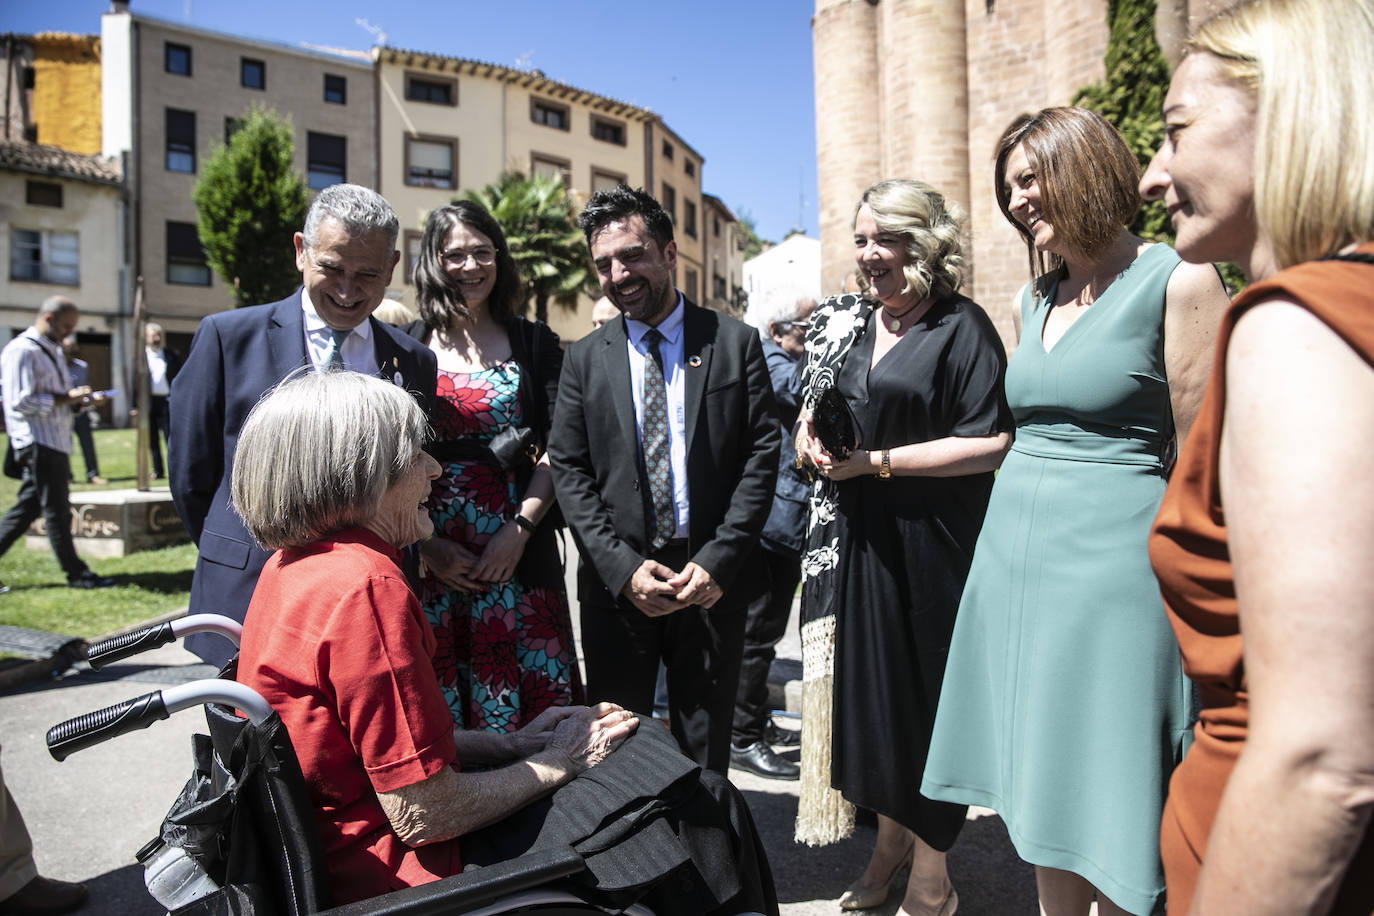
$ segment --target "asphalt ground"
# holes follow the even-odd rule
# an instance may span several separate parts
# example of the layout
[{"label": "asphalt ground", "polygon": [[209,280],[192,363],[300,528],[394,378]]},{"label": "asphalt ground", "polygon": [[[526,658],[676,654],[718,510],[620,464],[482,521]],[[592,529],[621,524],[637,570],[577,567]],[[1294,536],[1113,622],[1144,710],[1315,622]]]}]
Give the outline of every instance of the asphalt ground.
[{"label": "asphalt ground", "polygon": [[[214,673],[178,646],[169,646],[96,672],[81,663],[61,674],[0,692],[0,731],[5,779],[23,814],[35,844],[35,857],[42,875],[87,883],[92,899],[80,913],[143,916],[163,912],[143,889],[141,866],[134,861],[134,852],[156,834],[160,821],[191,771],[191,734],[203,728],[203,716],[191,709],[139,731],[75,754],[60,764],[48,755],[43,736],[53,724],[170,685]],[[797,783],[768,780],[734,769],[729,775],[745,796],[767,848],[783,916],[840,913],[836,900],[864,866],[874,838],[874,828],[862,819],[852,838],[820,849],[797,844],[791,836],[797,803]],[[1016,857],[1001,821],[989,811],[975,808],[948,860],[951,876],[960,898],[960,914],[1037,914],[1033,871]],[[786,682],[800,676],[800,646],[795,609],[773,673],[774,696],[787,697]],[[893,915],[901,900],[896,888],[883,907],[868,912]],[[782,727],[796,727],[797,721],[779,718]],[[795,761],[797,749],[779,751]]]}]

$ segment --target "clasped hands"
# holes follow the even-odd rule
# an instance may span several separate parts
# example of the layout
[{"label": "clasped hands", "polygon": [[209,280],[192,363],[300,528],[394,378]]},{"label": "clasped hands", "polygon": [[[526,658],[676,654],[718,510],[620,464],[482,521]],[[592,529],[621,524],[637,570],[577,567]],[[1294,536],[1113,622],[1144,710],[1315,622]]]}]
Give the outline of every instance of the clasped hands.
[{"label": "clasped hands", "polygon": [[448,586],[463,592],[475,592],[485,588],[492,583],[504,582],[512,576],[531,535],[516,524],[506,523],[492,536],[479,556],[457,542],[441,536],[435,536],[422,544],[420,550],[427,569]]},{"label": "clasped hands", "polygon": [[645,559],[635,571],[622,590],[622,595],[644,614],[651,617],[663,616],[693,605],[710,608],[722,597],[723,590],[706,570],[694,562],[688,562],[679,573],[669,567],[652,559]]},{"label": "clasped hands", "polygon": [[846,459],[837,459],[827,451],[816,436],[814,425],[808,413],[799,418],[794,445],[800,467],[809,467],[832,481],[840,481],[862,476],[871,476],[877,472],[870,451],[857,449]]}]

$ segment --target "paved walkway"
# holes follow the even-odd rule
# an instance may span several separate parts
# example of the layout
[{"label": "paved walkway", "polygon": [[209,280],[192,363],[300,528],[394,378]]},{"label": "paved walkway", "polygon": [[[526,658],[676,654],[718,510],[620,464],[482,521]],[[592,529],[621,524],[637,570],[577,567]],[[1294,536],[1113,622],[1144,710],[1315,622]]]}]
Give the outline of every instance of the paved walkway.
[{"label": "paved walkway", "polygon": [[[81,913],[150,916],[162,912],[143,890],[141,870],[132,854],[155,834],[163,815],[190,773],[190,735],[203,727],[203,718],[192,710],[55,763],[47,752],[43,735],[55,723],[178,682],[214,673],[176,645],[94,672],[82,663],[59,677],[0,693],[0,731],[5,777],[33,835],[40,871],[54,877],[88,882],[92,900]],[[814,916],[840,913],[835,901],[862,868],[873,840],[873,827],[861,825],[852,839],[824,848],[808,848],[792,841],[797,784],[767,780],[734,770],[730,775],[746,797],[768,849],[784,916]],[[1034,915],[1037,911],[1032,871],[1015,857],[1000,820],[989,812],[975,810],[950,858],[951,875],[960,895],[960,914]],[[800,648],[794,611],[791,629],[781,645],[774,677],[777,684],[800,673]],[[877,914],[893,914],[901,900],[895,892]]]}]

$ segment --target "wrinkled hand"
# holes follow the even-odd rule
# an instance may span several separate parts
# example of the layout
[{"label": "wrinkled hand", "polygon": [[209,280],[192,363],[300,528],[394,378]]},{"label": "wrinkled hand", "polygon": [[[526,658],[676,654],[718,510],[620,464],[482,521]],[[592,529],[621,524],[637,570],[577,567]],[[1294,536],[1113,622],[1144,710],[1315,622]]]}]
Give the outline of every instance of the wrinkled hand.
[{"label": "wrinkled hand", "polygon": [[651,617],[661,616],[677,611],[687,605],[676,597],[680,587],[670,583],[677,574],[670,568],[653,560],[646,559],[634,572],[622,590],[622,594],[643,613]]},{"label": "wrinkled hand", "polygon": [[876,473],[872,461],[871,452],[861,449],[857,449],[847,459],[837,460],[827,452],[823,452],[821,460],[817,462],[818,470],[832,481],[840,481],[861,476],[871,476]]},{"label": "wrinkled hand", "polygon": [[710,609],[722,596],[724,592],[708,572],[694,562],[689,562],[679,574],[668,580],[668,584],[678,590],[675,597],[684,605],[695,605]]},{"label": "wrinkled hand", "polygon": [[505,523],[488,542],[470,575],[472,579],[484,582],[499,583],[510,579],[523,554],[526,545],[532,535],[514,523]]},{"label": "wrinkled hand", "polygon": [[544,750],[548,745],[558,726],[562,721],[576,714],[581,707],[550,707],[510,736],[519,756],[527,757]]},{"label": "wrinkled hand", "polygon": [[634,714],[613,703],[604,702],[592,707],[571,707],[569,715],[558,723],[549,742],[549,749],[561,752],[575,772],[580,772],[604,760],[638,728],[639,720]]},{"label": "wrinkled hand", "polygon": [[432,573],[442,582],[450,587],[463,592],[472,592],[481,589],[484,585],[474,579],[472,573],[477,561],[476,556],[460,544],[449,539],[437,536],[421,544],[420,552],[428,571]]}]

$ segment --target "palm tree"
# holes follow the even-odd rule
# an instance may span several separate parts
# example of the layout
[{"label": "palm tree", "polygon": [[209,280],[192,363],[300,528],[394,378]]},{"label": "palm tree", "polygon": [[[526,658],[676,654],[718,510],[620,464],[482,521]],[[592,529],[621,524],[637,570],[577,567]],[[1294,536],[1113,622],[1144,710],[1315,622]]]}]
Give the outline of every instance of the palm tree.
[{"label": "palm tree", "polygon": [[546,321],[550,299],[569,310],[575,308],[579,294],[596,295],[597,283],[587,247],[575,221],[572,204],[559,177],[528,176],[513,171],[503,173],[496,182],[481,189],[467,191],[464,198],[483,205],[500,224],[506,235],[509,250],[517,265],[526,287],[525,307],[533,301],[536,319]]}]

